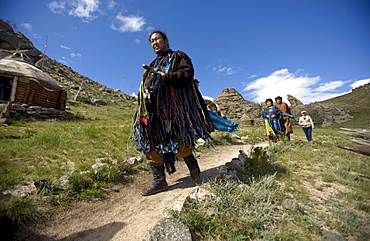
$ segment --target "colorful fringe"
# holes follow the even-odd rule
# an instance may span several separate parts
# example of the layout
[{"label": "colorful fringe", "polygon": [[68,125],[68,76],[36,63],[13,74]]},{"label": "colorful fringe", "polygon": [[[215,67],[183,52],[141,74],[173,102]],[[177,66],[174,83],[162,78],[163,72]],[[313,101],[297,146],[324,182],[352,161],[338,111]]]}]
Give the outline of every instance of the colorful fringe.
[{"label": "colorful fringe", "polygon": [[[138,98],[139,106],[136,117],[134,121],[134,142],[138,151],[149,152],[151,142],[157,153],[178,153],[178,141],[182,139],[185,145],[194,148],[196,139],[201,138],[209,145],[212,139],[210,133],[214,130],[211,121],[203,99],[194,80],[190,84],[179,87],[175,87],[162,84],[160,75],[155,75],[155,87],[151,93],[144,93],[144,81],[149,73],[145,70],[143,77]],[[145,101],[146,96],[150,94],[150,101]]]}]

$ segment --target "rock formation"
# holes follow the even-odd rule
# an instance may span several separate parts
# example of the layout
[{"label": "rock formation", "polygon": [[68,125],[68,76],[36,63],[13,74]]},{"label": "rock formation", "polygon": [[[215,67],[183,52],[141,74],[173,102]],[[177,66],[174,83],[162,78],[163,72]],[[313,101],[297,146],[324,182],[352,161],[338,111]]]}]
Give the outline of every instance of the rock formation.
[{"label": "rock formation", "polygon": [[261,115],[262,111],[262,107],[260,104],[246,100],[242,96],[240,93],[233,88],[225,88],[220,95],[215,98],[214,101],[222,111],[227,118],[227,119],[235,122],[240,120],[244,115],[244,118],[248,118],[249,120],[253,120],[254,124],[258,124],[262,123]]},{"label": "rock formation", "polygon": [[289,94],[288,93],[287,98],[290,104],[290,107],[293,108],[300,105],[303,105],[303,102],[302,102],[295,97]]}]

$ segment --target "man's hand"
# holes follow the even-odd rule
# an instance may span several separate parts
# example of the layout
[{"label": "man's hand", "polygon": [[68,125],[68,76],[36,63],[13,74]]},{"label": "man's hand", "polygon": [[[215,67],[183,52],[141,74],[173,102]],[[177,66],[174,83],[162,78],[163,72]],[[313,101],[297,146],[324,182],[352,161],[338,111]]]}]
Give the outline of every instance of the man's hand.
[{"label": "man's hand", "polygon": [[161,75],[161,79],[163,83],[164,82],[165,74],[164,72],[158,71],[156,72]]}]

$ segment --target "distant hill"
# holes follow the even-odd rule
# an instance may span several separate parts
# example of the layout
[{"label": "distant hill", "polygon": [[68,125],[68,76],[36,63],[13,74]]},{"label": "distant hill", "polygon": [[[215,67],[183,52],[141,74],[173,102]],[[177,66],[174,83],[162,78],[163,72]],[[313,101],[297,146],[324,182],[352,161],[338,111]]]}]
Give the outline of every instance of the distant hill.
[{"label": "distant hill", "polygon": [[[349,115],[353,117],[352,120],[346,123],[346,127],[355,128],[365,128],[369,129],[370,125],[370,82],[368,84],[352,89],[350,93],[323,101],[317,103],[317,104],[334,106],[339,107],[346,111]],[[334,126],[340,126],[342,125],[334,124]]]},{"label": "distant hill", "polygon": [[330,99],[323,101],[319,102],[322,103],[330,103],[335,105],[344,106],[349,109],[368,108],[370,108],[370,83],[367,84],[354,89],[349,93]]}]

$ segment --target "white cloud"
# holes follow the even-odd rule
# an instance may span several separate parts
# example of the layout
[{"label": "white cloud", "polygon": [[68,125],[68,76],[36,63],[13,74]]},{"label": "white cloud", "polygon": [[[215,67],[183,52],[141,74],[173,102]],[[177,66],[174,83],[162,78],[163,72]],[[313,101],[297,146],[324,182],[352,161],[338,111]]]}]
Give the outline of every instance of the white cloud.
[{"label": "white cloud", "polygon": [[64,49],[70,50],[71,48],[63,45],[59,46]]},{"label": "white cloud", "polygon": [[70,57],[68,60],[66,57],[62,57],[64,65],[65,64],[70,63],[72,62],[70,58],[71,58],[73,59],[74,58],[81,58],[82,56],[81,54],[72,52],[72,48],[69,47],[64,45],[60,45],[60,47],[66,50],[68,50],[69,54]]},{"label": "white cloud", "polygon": [[255,74],[253,75],[252,75],[246,78],[248,79],[255,78],[259,76]]},{"label": "white cloud", "polygon": [[139,44],[143,41],[139,39],[135,39],[134,42],[137,44]]},{"label": "white cloud", "polygon": [[32,38],[40,39],[44,38],[38,34],[34,33],[31,33]]},{"label": "white cloud", "polygon": [[21,23],[20,25],[24,28],[31,31],[33,30],[33,26],[29,23]]},{"label": "white cloud", "polygon": [[114,18],[118,21],[117,22],[116,24],[112,24],[111,27],[113,30],[121,32],[137,32],[142,30],[142,28],[146,23],[144,18],[142,17],[132,15],[128,16],[124,16],[120,13]]},{"label": "white cloud", "polygon": [[51,2],[47,5],[50,11],[56,14],[62,14],[65,10],[67,2],[63,1],[54,1],[52,2]]},{"label": "white cloud", "polygon": [[355,82],[350,85],[352,88],[356,88],[363,85],[368,84],[370,82],[370,78],[366,79],[359,80]]},{"label": "white cloud", "polygon": [[218,75],[231,75],[239,71],[240,71],[240,69],[223,63],[222,64],[220,60],[218,63],[212,65],[215,65],[210,69]]},{"label": "white cloud", "polygon": [[331,81],[333,82],[326,83],[315,89],[314,90],[314,91],[321,92],[332,91],[344,85],[346,83],[343,81]]},{"label": "white cloud", "polygon": [[283,101],[287,101],[287,94],[293,95],[304,103],[309,103],[329,99],[346,93],[330,92],[343,85],[344,81],[335,81],[327,83],[323,83],[320,87],[315,87],[321,80],[320,76],[311,77],[307,74],[301,73],[301,70],[291,74],[288,69],[282,69],[274,72],[268,76],[259,78],[245,86],[244,91],[248,91],[247,95],[252,97],[255,102],[264,102],[268,98],[274,98],[279,95],[283,97]]},{"label": "white cloud", "polygon": [[35,39],[40,39],[44,37],[42,37],[38,34],[33,31],[33,27],[31,23],[21,23],[20,26],[28,30],[29,31],[30,31],[29,35],[31,35],[31,37]]},{"label": "white cloud", "polygon": [[76,1],[71,1],[70,4],[72,7],[69,11],[68,13],[69,15],[82,18],[88,21],[96,18],[97,17],[93,15],[93,13],[99,10],[99,6],[100,2],[99,0],[74,0]]},{"label": "white cloud", "polygon": [[82,55],[78,53],[77,54],[75,53],[70,53],[70,55],[72,58],[79,57],[77,58],[82,57]]},{"label": "white cloud", "polygon": [[153,30],[154,32],[156,28],[152,26],[148,26],[146,29],[147,33],[148,31],[148,37],[149,35],[149,34],[153,32]]},{"label": "white cloud", "polygon": [[48,6],[49,10],[56,14],[62,14],[66,12],[67,12],[68,15],[81,18],[85,21],[88,22],[98,17],[94,14],[99,11],[100,0],[72,0],[68,1],[62,0],[58,0],[60,1],[54,1],[48,4]]},{"label": "white cloud", "polygon": [[113,9],[118,5],[117,2],[116,2],[113,0],[108,0],[107,7],[107,9],[112,10]]}]

